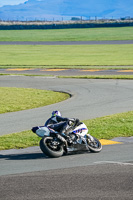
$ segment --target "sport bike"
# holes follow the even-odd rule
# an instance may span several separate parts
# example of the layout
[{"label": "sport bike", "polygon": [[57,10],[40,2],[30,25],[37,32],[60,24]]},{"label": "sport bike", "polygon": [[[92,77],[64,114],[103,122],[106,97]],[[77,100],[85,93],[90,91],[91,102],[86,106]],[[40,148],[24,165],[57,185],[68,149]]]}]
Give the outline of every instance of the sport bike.
[{"label": "sport bike", "polygon": [[99,140],[92,136],[88,133],[88,129],[86,125],[83,122],[79,122],[78,125],[73,124],[69,129],[68,133],[63,135],[45,126],[35,127],[32,128],[32,131],[42,138],[40,141],[40,148],[44,154],[50,157],[56,158],[69,153],[72,152],[90,151],[91,152],[99,152],[102,150],[102,146]]}]

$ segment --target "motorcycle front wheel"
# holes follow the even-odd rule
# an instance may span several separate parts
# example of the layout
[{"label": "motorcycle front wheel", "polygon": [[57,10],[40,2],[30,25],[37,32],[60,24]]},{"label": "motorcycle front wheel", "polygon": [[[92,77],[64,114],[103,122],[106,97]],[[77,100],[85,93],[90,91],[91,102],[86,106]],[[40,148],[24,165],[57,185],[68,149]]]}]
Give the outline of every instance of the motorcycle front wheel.
[{"label": "motorcycle front wheel", "polygon": [[93,138],[94,140],[93,141],[88,139],[87,140],[88,147],[91,152],[97,153],[101,151],[102,149],[102,145],[98,139],[94,137]]},{"label": "motorcycle front wheel", "polygon": [[57,140],[56,142],[56,139],[52,137],[45,137],[41,139],[40,142],[40,148],[44,154],[45,154],[50,157],[55,158],[62,156],[64,152],[63,146],[61,145],[60,144]]}]

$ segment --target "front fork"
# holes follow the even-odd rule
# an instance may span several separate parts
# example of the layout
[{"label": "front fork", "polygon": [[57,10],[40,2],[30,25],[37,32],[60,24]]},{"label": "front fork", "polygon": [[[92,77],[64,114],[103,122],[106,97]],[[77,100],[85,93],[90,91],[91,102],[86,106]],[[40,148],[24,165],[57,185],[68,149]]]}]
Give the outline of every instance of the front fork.
[{"label": "front fork", "polygon": [[92,137],[90,134],[87,134],[86,137],[87,140],[88,138],[91,142],[95,142],[94,141],[93,135]]},{"label": "front fork", "polygon": [[84,142],[86,146],[87,150],[89,150],[88,144],[87,141],[88,139],[90,142],[94,142],[94,138],[89,134],[85,135],[82,139]]}]

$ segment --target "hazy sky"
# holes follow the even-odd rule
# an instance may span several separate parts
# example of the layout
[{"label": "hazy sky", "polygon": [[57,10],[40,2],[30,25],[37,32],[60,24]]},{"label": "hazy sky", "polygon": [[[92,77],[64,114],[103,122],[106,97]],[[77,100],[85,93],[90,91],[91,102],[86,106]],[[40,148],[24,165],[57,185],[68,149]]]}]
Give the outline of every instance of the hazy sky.
[{"label": "hazy sky", "polygon": [[[89,19],[96,16],[100,18],[113,18],[117,19],[123,17],[133,17],[133,0],[82,0],[29,0],[0,0],[0,20],[14,20],[18,19],[19,20],[31,20],[40,19],[53,20],[53,18],[57,20],[61,19],[62,17],[66,17],[66,19],[70,19],[73,17],[84,17],[84,19]],[[24,3],[27,2],[26,4]]]},{"label": "hazy sky", "polygon": [[5,5],[17,5],[21,3],[23,3],[29,0],[0,0],[0,7],[4,6]]}]

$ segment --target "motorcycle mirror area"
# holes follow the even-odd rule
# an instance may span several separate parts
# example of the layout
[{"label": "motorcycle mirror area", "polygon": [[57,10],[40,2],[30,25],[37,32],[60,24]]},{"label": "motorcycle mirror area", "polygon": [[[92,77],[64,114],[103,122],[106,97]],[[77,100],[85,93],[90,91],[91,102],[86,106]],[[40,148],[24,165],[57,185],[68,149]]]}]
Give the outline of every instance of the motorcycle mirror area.
[{"label": "motorcycle mirror area", "polygon": [[81,124],[81,123],[79,119],[72,118],[74,119],[70,119],[68,122],[68,125],[71,126],[77,126]]}]

